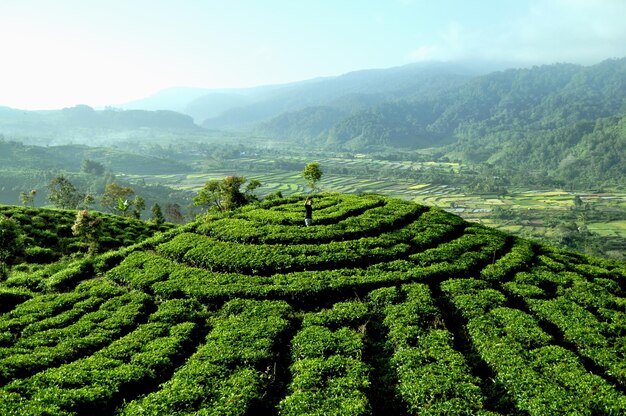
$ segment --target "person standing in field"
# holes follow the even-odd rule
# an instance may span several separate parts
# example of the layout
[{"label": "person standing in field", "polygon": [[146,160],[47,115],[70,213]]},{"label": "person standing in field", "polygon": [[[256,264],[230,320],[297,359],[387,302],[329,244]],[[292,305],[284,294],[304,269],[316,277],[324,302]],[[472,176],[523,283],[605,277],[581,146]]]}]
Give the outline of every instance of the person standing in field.
[{"label": "person standing in field", "polygon": [[312,201],[311,199],[307,197],[304,204],[305,208],[305,224],[307,227],[311,225],[312,225]]}]

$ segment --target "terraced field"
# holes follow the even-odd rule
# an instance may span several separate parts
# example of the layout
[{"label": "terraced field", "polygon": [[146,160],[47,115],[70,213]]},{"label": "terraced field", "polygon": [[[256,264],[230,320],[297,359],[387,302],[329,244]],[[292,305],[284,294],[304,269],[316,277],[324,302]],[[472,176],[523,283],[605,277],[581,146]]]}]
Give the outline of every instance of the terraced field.
[{"label": "terraced field", "polygon": [[626,415],[626,265],[579,255],[532,243],[460,218],[440,210],[382,196],[329,195],[314,200],[314,226],[304,228],[302,200],[296,197],[264,202],[224,216],[216,215],[92,260],[93,275],[67,273],[42,280],[30,297],[0,316],[0,414],[244,415],[263,414],[294,415],[471,415]]}]

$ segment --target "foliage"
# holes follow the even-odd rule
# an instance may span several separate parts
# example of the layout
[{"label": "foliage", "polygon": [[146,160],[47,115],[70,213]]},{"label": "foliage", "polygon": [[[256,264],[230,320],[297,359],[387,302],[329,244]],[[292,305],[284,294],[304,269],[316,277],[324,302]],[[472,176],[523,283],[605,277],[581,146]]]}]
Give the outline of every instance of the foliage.
[{"label": "foliage", "polygon": [[182,213],[180,205],[177,203],[169,203],[166,207],[166,217],[170,222],[178,224],[184,222],[184,217]]},{"label": "foliage", "polygon": [[59,175],[48,182],[48,199],[52,202],[55,207],[65,209],[76,209],[84,198],[84,195],[80,193],[70,181],[64,175]]},{"label": "foliage", "polygon": [[115,182],[108,183],[100,199],[100,204],[108,211],[122,216],[140,219],[141,213],[145,208],[145,201],[140,195],[135,195],[135,191],[130,186],[122,186]]},{"label": "foliage", "polygon": [[151,220],[157,226],[162,224],[165,222],[165,218],[162,212],[161,208],[159,204],[156,203],[152,206],[151,211],[152,215]]},{"label": "foliage", "polygon": [[37,189],[34,189],[29,192],[20,192],[20,202],[21,200],[23,206],[34,206],[34,200],[37,193]]},{"label": "foliage", "polygon": [[98,176],[102,176],[105,172],[105,167],[101,163],[88,159],[84,159],[82,163],[81,162],[80,172],[91,174]]},{"label": "foliage", "polygon": [[311,190],[314,191],[318,182],[319,182],[323,174],[322,170],[321,170],[319,162],[312,162],[307,164],[302,172],[302,175]]},{"label": "foliage", "polygon": [[88,210],[82,210],[77,212],[76,219],[71,228],[74,235],[80,238],[82,242],[88,246],[88,254],[95,254],[98,248],[98,243],[102,233],[101,229],[102,223],[102,217],[93,217]]},{"label": "foliage", "polygon": [[[241,176],[228,176],[220,181],[214,180],[207,181],[194,200],[194,205],[209,208],[214,206],[223,211],[229,211],[258,199],[252,192],[262,184],[257,180],[253,179],[248,181],[245,177]],[[247,182],[243,190],[240,188]]]},{"label": "foliage", "polygon": [[[626,412],[624,351],[625,317],[625,264],[529,242],[432,208],[377,195],[321,195],[316,199],[319,221],[311,228],[300,225],[302,195],[264,201],[224,213],[213,211],[201,220],[158,234],[139,243],[89,258],[66,259],[37,269],[17,266],[0,286],[0,413],[5,414],[345,414],[505,415],[617,415]],[[21,224],[42,223],[45,210],[11,206],[11,216]],[[109,214],[103,224],[118,221],[118,229],[149,225]],[[67,211],[70,224],[76,213]]]},{"label": "foliage", "polygon": [[0,213],[0,264],[10,263],[14,262],[15,257],[23,253],[25,248],[23,231],[15,220],[8,218]]},{"label": "foliage", "polygon": [[[10,224],[16,224],[22,238],[14,245],[0,245],[0,251],[6,247],[19,249],[23,247],[24,261],[31,263],[46,264],[56,261],[63,256],[77,254],[85,248],[84,244],[90,244],[92,236],[73,235],[72,228],[79,214],[75,211],[11,206],[0,206],[0,218],[10,218]],[[172,225],[164,224],[158,225],[89,210],[89,221],[83,231],[89,234],[95,231],[94,238],[98,235],[99,249],[104,251],[134,244],[152,236],[155,232],[168,230]],[[88,227],[89,222],[94,222],[98,229],[93,231]]]}]

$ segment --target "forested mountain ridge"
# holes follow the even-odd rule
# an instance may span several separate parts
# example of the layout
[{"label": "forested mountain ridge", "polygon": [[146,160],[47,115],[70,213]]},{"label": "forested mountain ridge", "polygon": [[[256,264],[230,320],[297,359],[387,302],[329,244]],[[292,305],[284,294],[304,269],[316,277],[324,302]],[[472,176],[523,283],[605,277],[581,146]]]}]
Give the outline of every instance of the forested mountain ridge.
[{"label": "forested mountain ridge", "polygon": [[615,177],[626,178],[622,168],[624,141],[623,118],[626,113],[626,58],[606,61],[589,67],[570,64],[547,65],[525,69],[511,69],[477,77],[453,89],[434,95],[379,103],[351,114],[327,107],[312,107],[277,117],[258,126],[257,131],[269,137],[303,139],[329,147],[360,151],[390,147],[398,147],[407,149],[441,147],[440,153],[453,159],[476,163],[487,162],[509,167],[523,167],[547,171],[556,178],[566,179],[582,173],[591,182],[605,179],[609,173]]},{"label": "forested mountain ridge", "polygon": [[0,106],[0,133],[8,137],[24,137],[28,136],[43,137],[62,137],[66,139],[82,132],[88,134],[93,131],[108,132],[143,129],[155,129],[168,131],[189,132],[196,132],[201,130],[189,116],[166,110],[151,111],[139,110],[117,110],[113,109],[97,110],[85,105],[79,105],[74,107],[66,108],[59,110],[29,111]]},{"label": "forested mountain ridge", "polygon": [[[581,121],[616,115],[626,112],[626,59],[604,61],[597,65],[586,67],[569,64],[548,65],[526,69],[511,69],[477,77],[453,89],[425,97],[416,94],[410,99],[382,103],[347,117],[332,125],[328,125],[326,131],[314,139],[324,139],[328,142],[351,145],[357,147],[393,144],[408,147],[426,147],[440,145],[442,136],[452,141],[467,138],[474,139],[496,131],[518,132],[528,130],[539,130],[559,128]],[[263,132],[270,133],[274,127],[276,136],[282,136],[280,118],[262,125]],[[302,110],[301,117],[307,119],[307,110]],[[316,106],[310,112],[320,112]],[[294,119],[293,124],[299,123]]]},{"label": "forested mountain ridge", "polygon": [[463,84],[482,70],[470,66],[441,64],[414,64],[394,68],[357,71],[338,76],[311,80],[271,88],[251,97],[250,104],[238,106],[224,112],[218,116],[206,119],[202,124],[203,127],[217,129],[240,129],[250,127],[257,123],[264,123],[275,117],[280,117],[287,113],[297,112],[308,107],[326,106],[343,111],[347,115],[380,102],[402,99],[413,99],[417,97],[436,95]]}]

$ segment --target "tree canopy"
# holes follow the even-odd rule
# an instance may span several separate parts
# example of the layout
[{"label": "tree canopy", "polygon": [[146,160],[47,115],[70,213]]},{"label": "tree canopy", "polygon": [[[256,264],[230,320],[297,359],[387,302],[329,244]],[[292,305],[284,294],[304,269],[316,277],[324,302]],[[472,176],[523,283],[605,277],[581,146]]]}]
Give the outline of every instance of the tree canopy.
[{"label": "tree canopy", "polygon": [[311,162],[305,166],[304,171],[303,169],[302,175],[310,188],[311,188],[311,191],[314,191],[323,174],[319,162]]},{"label": "tree canopy", "polygon": [[[208,208],[215,207],[222,211],[228,211],[256,200],[259,198],[253,193],[261,184],[258,180],[254,179],[248,180],[243,176],[228,176],[221,180],[208,180],[193,201],[195,206],[202,206]],[[241,188],[245,184],[243,191]]]}]

